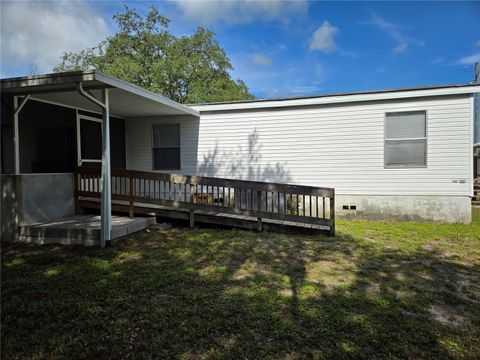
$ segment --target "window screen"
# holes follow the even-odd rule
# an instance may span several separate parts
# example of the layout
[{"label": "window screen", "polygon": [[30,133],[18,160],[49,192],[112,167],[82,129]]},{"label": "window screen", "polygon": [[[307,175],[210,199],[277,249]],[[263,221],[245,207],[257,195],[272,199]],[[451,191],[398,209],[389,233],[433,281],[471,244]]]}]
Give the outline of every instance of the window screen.
[{"label": "window screen", "polygon": [[385,166],[390,167],[408,167],[425,166],[427,155],[426,120],[426,111],[416,111],[414,112],[403,112],[387,113],[385,123],[385,143],[384,150]]},{"label": "window screen", "polygon": [[174,125],[154,125],[153,130],[153,147],[152,151],[153,157],[153,170],[180,170],[180,125],[176,124]]},{"label": "window screen", "polygon": [[102,158],[102,126],[100,122],[93,121],[81,119],[80,124],[81,153],[81,158],[84,159],[94,160],[98,160]]}]

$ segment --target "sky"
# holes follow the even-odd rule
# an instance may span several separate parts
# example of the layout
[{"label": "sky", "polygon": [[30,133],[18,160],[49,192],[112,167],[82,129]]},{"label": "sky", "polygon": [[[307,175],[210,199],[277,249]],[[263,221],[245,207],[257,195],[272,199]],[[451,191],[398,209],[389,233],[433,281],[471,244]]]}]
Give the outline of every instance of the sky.
[{"label": "sky", "polygon": [[78,51],[95,45],[116,30],[112,15],[123,10],[125,4],[145,14],[151,5],[156,5],[162,14],[171,20],[170,29],[176,36],[191,35],[199,25],[215,31],[217,39],[233,65],[232,78],[244,80],[252,93],[259,98],[267,98],[444,84],[471,83],[473,76],[473,64],[480,61],[480,2],[319,2],[297,1],[188,1],[182,0],[165,2],[129,1],[1,1],[1,28],[0,67],[1,77],[21,76],[36,73],[48,73],[59,63],[62,51]]}]

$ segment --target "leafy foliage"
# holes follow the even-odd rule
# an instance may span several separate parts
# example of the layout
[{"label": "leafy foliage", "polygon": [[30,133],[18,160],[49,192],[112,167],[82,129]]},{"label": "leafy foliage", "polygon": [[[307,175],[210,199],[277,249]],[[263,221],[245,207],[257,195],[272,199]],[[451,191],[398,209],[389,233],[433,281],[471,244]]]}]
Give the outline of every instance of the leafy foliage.
[{"label": "leafy foliage", "polygon": [[216,39],[213,32],[201,27],[191,36],[176,37],[168,31],[169,20],[161,15],[153,6],[145,17],[126,7],[124,12],[113,16],[119,31],[93,48],[86,49],[79,52],[67,52],[63,54],[61,63],[52,70],[56,72],[73,71],[88,69],[96,69],[163,95],[182,103],[190,103],[253,99],[244,82],[240,80],[234,81],[229,73],[233,68],[225,52]]}]

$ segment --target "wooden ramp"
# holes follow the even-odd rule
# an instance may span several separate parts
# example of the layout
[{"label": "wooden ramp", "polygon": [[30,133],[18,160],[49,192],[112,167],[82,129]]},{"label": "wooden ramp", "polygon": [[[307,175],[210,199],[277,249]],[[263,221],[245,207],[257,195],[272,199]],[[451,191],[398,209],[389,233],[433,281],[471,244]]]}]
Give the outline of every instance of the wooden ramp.
[{"label": "wooden ramp", "polygon": [[[189,221],[191,227],[197,222],[262,230],[291,229],[302,229],[326,231],[333,236],[335,232],[335,218],[334,189],[330,188],[206,177],[191,176],[119,169],[114,169],[111,174],[112,180],[112,211],[128,213],[131,218],[137,214],[146,214]],[[79,213],[82,208],[100,208],[100,168],[79,167],[74,170],[76,208]]]},{"label": "wooden ramp", "polygon": [[[195,223],[225,227],[232,227],[253,230],[258,230],[258,221],[255,217],[204,211],[197,211],[195,214]],[[329,228],[325,226],[312,224],[268,219],[264,219],[262,223],[262,230],[269,231],[287,232],[290,233],[300,231],[303,233],[308,233],[329,232]],[[174,209],[167,207],[155,205],[147,205],[134,203],[134,209],[135,215],[146,216],[153,216],[162,218],[182,221],[187,224],[190,220],[190,211],[182,209]],[[100,200],[93,198],[80,200],[80,207],[84,209],[100,209]],[[112,201],[112,210],[117,213],[124,213],[128,214],[130,210],[128,203],[120,201]]]}]

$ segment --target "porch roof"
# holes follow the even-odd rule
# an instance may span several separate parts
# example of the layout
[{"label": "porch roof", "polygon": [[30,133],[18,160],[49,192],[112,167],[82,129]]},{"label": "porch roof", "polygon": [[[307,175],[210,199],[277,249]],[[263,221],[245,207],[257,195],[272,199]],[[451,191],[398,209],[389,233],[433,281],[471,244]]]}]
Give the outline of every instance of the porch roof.
[{"label": "porch roof", "polygon": [[98,112],[100,108],[82,96],[77,90],[78,83],[82,83],[83,89],[94,95],[97,99],[101,99],[101,88],[109,88],[109,103],[110,113],[114,116],[124,118],[146,117],[164,115],[190,115],[199,116],[199,111],[142,88],[95,70],[69,72],[1,79],[1,93],[19,96],[31,95],[31,98],[88,111]]}]

